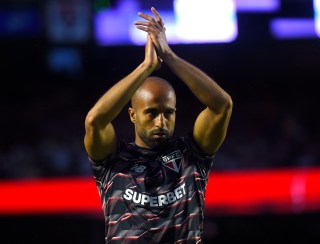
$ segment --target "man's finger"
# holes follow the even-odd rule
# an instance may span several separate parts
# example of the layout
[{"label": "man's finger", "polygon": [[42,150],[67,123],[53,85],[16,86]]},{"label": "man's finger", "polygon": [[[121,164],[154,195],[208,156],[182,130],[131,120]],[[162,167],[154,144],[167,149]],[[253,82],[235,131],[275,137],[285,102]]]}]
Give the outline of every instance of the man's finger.
[{"label": "man's finger", "polygon": [[153,18],[150,16],[141,12],[138,12],[138,16],[139,16],[149,21],[152,21]]},{"label": "man's finger", "polygon": [[148,32],[148,28],[140,25],[135,27],[143,31]]},{"label": "man's finger", "polygon": [[162,19],[160,15],[154,7],[152,7],[151,10],[153,14],[154,14],[156,18],[158,23],[163,27],[164,25],[164,21],[163,23]]},{"label": "man's finger", "polygon": [[135,21],[134,24],[137,25],[150,26],[150,22],[142,21]]},{"label": "man's finger", "polygon": [[163,23],[160,16],[158,14],[159,18],[158,16],[157,20],[154,18],[148,15],[141,12],[139,12],[138,15],[143,18],[147,20],[152,24],[156,26],[160,31],[163,26]]},{"label": "man's finger", "polygon": [[148,27],[140,25],[136,25],[136,28],[146,32],[151,35],[155,35],[158,31],[158,30],[152,27]]}]

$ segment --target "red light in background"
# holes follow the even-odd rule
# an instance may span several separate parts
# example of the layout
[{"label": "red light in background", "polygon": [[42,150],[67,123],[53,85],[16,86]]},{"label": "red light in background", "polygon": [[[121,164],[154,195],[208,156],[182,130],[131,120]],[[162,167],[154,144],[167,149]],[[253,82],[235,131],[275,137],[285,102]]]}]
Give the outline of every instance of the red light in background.
[{"label": "red light in background", "polygon": [[[271,213],[290,213],[314,211],[320,211],[320,168],[308,168],[304,169],[261,170],[226,172],[212,172],[210,173],[206,196],[206,212],[214,214],[248,214]],[[71,178],[41,179],[6,181],[0,182],[0,214],[4,215],[17,214],[37,214],[60,213],[76,214],[79,213],[102,213],[99,195],[93,177],[87,178]]]}]

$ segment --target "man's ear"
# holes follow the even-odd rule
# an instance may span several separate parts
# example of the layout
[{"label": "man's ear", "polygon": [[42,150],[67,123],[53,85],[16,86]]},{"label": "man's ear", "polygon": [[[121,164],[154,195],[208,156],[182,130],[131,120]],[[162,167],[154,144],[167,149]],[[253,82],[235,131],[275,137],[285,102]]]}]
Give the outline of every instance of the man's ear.
[{"label": "man's ear", "polygon": [[136,119],[136,114],[133,108],[129,107],[128,110],[128,114],[129,112],[130,119],[132,123],[135,123]]}]

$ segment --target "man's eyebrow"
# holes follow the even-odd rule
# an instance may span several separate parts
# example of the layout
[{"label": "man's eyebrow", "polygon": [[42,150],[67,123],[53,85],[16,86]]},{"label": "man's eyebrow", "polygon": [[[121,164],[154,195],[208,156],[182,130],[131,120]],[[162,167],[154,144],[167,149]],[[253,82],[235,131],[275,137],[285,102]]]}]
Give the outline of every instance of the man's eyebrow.
[{"label": "man's eyebrow", "polygon": [[178,110],[174,107],[170,107],[165,110],[170,110],[174,111]]},{"label": "man's eyebrow", "polygon": [[153,107],[149,107],[147,108],[146,108],[142,111],[146,112],[149,112],[158,111],[158,109]]},{"label": "man's eyebrow", "polygon": [[[148,107],[143,110],[145,112],[150,112],[159,111],[159,109],[157,108],[152,107]],[[177,109],[174,107],[168,107],[164,109],[166,110],[164,111],[171,111],[175,112]]]}]

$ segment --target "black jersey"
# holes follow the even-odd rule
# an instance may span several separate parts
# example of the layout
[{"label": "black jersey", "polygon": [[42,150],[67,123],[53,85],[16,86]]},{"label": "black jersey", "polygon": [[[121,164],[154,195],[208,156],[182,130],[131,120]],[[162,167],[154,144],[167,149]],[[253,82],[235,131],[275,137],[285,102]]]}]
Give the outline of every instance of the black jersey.
[{"label": "black jersey", "polygon": [[101,199],[105,220],[105,243],[201,243],[203,228],[205,193],[209,170],[212,164],[213,156],[203,156],[190,135],[176,139],[172,139],[164,146],[155,150],[141,148],[132,143],[127,143],[123,141],[118,141],[117,152],[101,162],[91,161],[91,165]]}]

